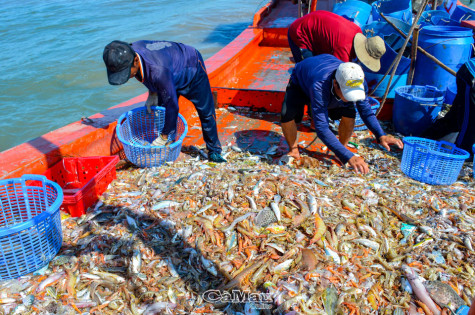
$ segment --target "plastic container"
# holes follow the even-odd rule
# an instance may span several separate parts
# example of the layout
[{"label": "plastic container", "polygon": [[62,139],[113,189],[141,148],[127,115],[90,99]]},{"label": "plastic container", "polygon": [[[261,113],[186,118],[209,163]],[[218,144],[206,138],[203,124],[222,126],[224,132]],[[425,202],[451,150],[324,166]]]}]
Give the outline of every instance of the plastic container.
[{"label": "plastic container", "polygon": [[0,280],[14,279],[40,269],[49,263],[58,252],[62,244],[62,232],[59,208],[63,200],[63,194],[59,185],[40,175],[25,175],[20,178],[9,179],[0,181]]},{"label": "plastic container", "polygon": [[472,148],[472,153],[474,154],[473,167],[473,176],[475,179],[475,143]]},{"label": "plastic container", "polygon": [[[364,122],[360,116],[358,111],[357,111],[355,119],[355,125],[354,130],[357,131],[361,131],[366,130],[368,129]],[[371,107],[371,108],[373,111],[375,114],[380,106],[380,102],[377,100],[371,97],[369,97],[368,96]],[[339,120],[334,123],[338,126],[340,122]]]},{"label": "plastic container", "polygon": [[[473,36],[472,30],[467,28],[454,26],[442,26],[427,26],[422,29],[419,35],[419,46],[427,51],[447,66],[456,71],[470,58],[472,52]],[[454,76],[439,66],[423,54],[418,54],[415,67],[415,71],[413,85],[429,85],[434,86],[443,92],[456,80]]]},{"label": "plastic container", "polygon": [[[390,47],[394,50],[401,48],[405,40],[390,24],[385,21],[377,21],[368,24],[362,27],[362,31],[365,36],[370,37],[375,36],[379,36],[383,38],[389,47]],[[387,16],[387,19],[397,26],[404,34],[408,34],[411,27],[411,25],[393,17]]]},{"label": "plastic container", "polygon": [[431,10],[423,12],[418,22],[421,26],[432,25],[446,25],[450,23],[450,17],[449,13],[446,12],[441,10]]},{"label": "plastic container", "polygon": [[445,95],[445,100],[444,102],[451,105],[455,99],[457,93],[457,89],[456,82],[453,82],[453,84],[448,86]]},{"label": "plastic container", "polygon": [[380,12],[388,16],[396,18],[406,22],[410,23],[412,19],[412,4],[411,0],[397,0],[399,1],[391,0],[380,0],[372,3],[372,21],[381,21],[385,20],[381,17]]},{"label": "plastic container", "polygon": [[460,22],[466,20],[475,20],[475,11],[465,6],[457,5],[451,16],[450,15],[451,19]]},{"label": "plastic container", "polygon": [[[372,95],[379,98],[383,97],[387,86],[389,81],[389,75],[385,78],[382,84],[381,83],[375,91],[374,88],[384,75],[385,74],[380,74],[369,72],[365,72],[365,78],[368,85],[369,90],[374,92]],[[398,87],[405,86],[407,81],[407,74],[401,74],[399,75],[395,75],[392,80],[388,94],[387,98],[395,98],[395,91]]]},{"label": "plastic container", "polygon": [[332,12],[346,18],[361,27],[367,23],[368,19],[371,14],[372,8],[369,4],[362,1],[354,0],[346,0],[348,1],[339,2],[335,3]]},{"label": "plastic container", "polygon": [[[386,52],[380,60],[381,64],[381,69],[377,72],[373,72],[364,66],[362,67],[365,73],[365,77],[370,91],[373,91],[373,96],[381,98],[383,97],[389,82],[390,75],[386,76],[382,84],[381,83],[375,91],[374,88],[388,70],[398,54],[395,50],[400,48],[404,42],[404,40],[400,35],[396,33],[392,26],[385,22],[377,22],[366,25],[363,31],[364,34],[369,37],[376,36],[381,36],[385,41]],[[390,86],[388,98],[395,98],[395,88],[406,85],[407,76],[410,66],[410,58],[402,56]],[[410,25],[396,19],[390,18],[403,32],[407,33],[410,28]]]},{"label": "plastic container", "polygon": [[403,139],[404,147],[401,163],[401,170],[408,176],[414,179],[428,184],[437,185],[450,185],[456,181],[464,162],[469,156],[468,152],[457,147],[452,143],[444,141],[438,141],[414,137],[407,137]]},{"label": "plastic container", "polygon": [[407,136],[411,135],[418,136],[428,128],[433,122],[442,108],[442,105],[445,97],[445,93],[431,86],[412,86],[404,86],[396,88],[396,95],[393,110],[393,122],[395,130],[400,133]]},{"label": "plastic container", "polygon": [[106,191],[108,186],[116,177],[116,171],[115,166],[119,160],[119,156],[100,156],[98,157],[86,157],[64,158],[52,167],[47,170],[43,175],[59,184],[63,190],[64,200],[61,206],[61,210],[67,212],[74,217],[78,217],[85,214],[86,210],[97,201],[99,196]]},{"label": "plastic container", "polygon": [[169,135],[169,140],[176,140],[168,146],[152,146],[151,144],[160,134],[160,132],[163,128],[165,120],[165,107],[152,107],[152,114],[148,114],[146,107],[139,107],[122,114],[118,120],[116,130],[119,141],[123,144],[126,157],[134,164],[140,167],[154,167],[162,165],[165,162],[171,162],[176,160],[180,153],[183,140],[187,133],[188,127],[186,121],[182,115],[178,114],[176,131]]}]

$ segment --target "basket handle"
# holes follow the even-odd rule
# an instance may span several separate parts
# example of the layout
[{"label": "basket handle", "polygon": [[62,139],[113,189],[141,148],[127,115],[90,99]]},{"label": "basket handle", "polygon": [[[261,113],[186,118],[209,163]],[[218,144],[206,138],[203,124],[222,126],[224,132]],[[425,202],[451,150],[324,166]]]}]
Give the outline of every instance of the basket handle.
[{"label": "basket handle", "polygon": [[[31,180],[36,181],[40,181],[42,184],[41,189],[43,193],[44,202],[45,206],[45,212],[48,208],[48,202],[46,190],[46,183],[45,183],[47,179],[46,177],[42,175],[30,174],[25,174],[27,175],[23,175],[20,179],[22,188],[23,196],[25,200],[25,206],[27,210],[28,218],[28,220],[32,218],[28,195],[26,181]],[[39,189],[41,187],[35,186],[36,189]],[[32,186],[27,186],[30,187]]]},{"label": "basket handle", "polygon": [[425,87],[427,90],[434,91],[438,90],[435,86],[427,85]]},{"label": "basket handle", "polygon": [[438,147],[441,148],[449,150],[450,150],[451,155],[453,153],[456,147],[454,144],[443,140],[439,140],[441,141],[438,141]]}]

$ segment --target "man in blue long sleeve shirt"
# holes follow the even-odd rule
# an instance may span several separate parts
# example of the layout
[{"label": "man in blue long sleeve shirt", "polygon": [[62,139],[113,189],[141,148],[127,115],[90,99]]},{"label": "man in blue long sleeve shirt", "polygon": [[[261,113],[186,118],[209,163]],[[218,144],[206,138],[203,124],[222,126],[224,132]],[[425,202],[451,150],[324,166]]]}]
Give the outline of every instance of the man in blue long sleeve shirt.
[{"label": "man in blue long sleeve shirt", "polygon": [[[281,124],[283,132],[290,149],[288,155],[295,158],[300,158],[297,142],[297,131],[296,124],[302,120],[305,104],[310,104],[312,116],[317,134],[324,144],[344,163],[348,163],[358,172],[366,174],[369,170],[363,158],[355,155],[345,147],[353,132],[357,107],[363,121],[373,133],[381,144],[389,151],[389,145],[395,144],[400,148],[404,147],[401,141],[385,134],[371,109],[365,93],[364,74],[360,66],[351,62],[345,63],[331,55],[321,54],[304,60],[296,65],[293,71],[287,87],[281,115]],[[339,141],[330,129],[328,121],[329,116],[334,120],[341,119],[338,132]]]},{"label": "man in blue long sleeve shirt", "polygon": [[160,135],[152,144],[159,146],[168,144],[170,140],[168,136],[176,131],[179,108],[178,103],[178,98],[181,94],[194,104],[199,116],[202,126],[203,136],[207,146],[209,159],[215,162],[226,162],[221,156],[221,146],[218,136],[214,103],[208,78],[201,54],[195,48],[179,43],[164,41],[154,41],[142,40],[130,44],[119,41],[113,41],[104,48],[103,58],[106,65],[109,83],[113,85],[118,85],[126,83],[128,79],[134,77],[148,88],[149,92],[146,104],[149,113],[151,113],[150,107],[162,104],[166,108],[164,125]]}]

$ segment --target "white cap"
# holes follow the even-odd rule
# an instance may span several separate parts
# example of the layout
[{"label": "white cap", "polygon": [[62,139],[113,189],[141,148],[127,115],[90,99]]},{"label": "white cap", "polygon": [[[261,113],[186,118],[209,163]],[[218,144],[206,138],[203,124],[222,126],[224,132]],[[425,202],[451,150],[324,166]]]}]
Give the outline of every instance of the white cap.
[{"label": "white cap", "polygon": [[361,67],[357,64],[350,62],[345,62],[347,63],[342,63],[338,66],[335,77],[338,83],[344,98],[350,102],[355,102],[364,100],[366,98],[364,86],[364,73]]}]

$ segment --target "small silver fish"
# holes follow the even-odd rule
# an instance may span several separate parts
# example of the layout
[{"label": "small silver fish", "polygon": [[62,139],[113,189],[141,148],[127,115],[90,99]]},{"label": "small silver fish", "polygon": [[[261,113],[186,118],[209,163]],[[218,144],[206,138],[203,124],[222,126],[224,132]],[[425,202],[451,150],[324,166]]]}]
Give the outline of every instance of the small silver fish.
[{"label": "small silver fish", "polygon": [[271,202],[271,208],[273,211],[276,217],[278,222],[280,222],[281,218],[281,215],[279,207],[277,203],[273,202]]}]

